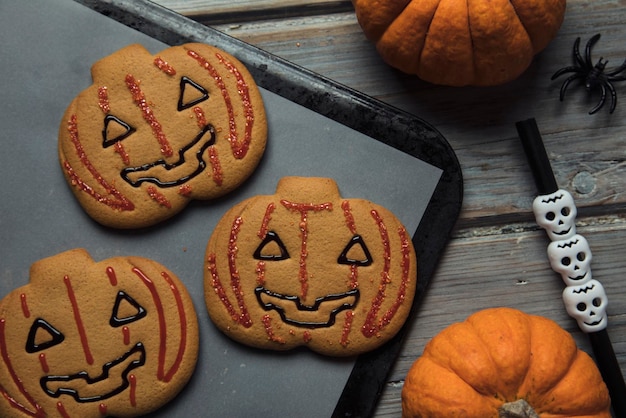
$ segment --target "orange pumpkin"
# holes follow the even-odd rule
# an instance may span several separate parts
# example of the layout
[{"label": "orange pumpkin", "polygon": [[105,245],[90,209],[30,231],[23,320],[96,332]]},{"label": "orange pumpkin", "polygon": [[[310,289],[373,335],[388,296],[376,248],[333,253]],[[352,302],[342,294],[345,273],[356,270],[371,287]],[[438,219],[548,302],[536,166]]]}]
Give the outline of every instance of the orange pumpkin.
[{"label": "orange pumpkin", "polygon": [[116,257],[95,263],[85,250],[75,249],[36,262],[31,266],[29,283],[13,291],[0,300],[0,417],[75,417],[136,416],[148,413],[170,401],[189,380],[195,368],[198,350],[198,335],[197,320],[193,304],[182,282],[171,272],[152,260],[138,257]]},{"label": "orange pumpkin", "polygon": [[[572,336],[548,318],[531,315],[509,308],[495,308],[481,311],[469,316],[466,321],[449,326],[427,344],[422,355],[409,370],[402,393],[403,417],[449,417],[482,418],[510,416],[529,417],[611,417],[608,391],[594,362],[587,354],[577,348]],[[528,412],[532,408],[537,415],[504,415],[504,410],[525,407]]]},{"label": "orange pumpkin", "polygon": [[484,86],[501,84],[517,78],[530,64],[534,55],[544,49],[556,34],[564,18],[566,0],[472,0],[459,2],[455,0],[353,0],[358,20],[366,36],[375,43],[379,53],[388,64],[410,74],[414,74],[426,81],[436,84],[455,86],[471,85]]}]

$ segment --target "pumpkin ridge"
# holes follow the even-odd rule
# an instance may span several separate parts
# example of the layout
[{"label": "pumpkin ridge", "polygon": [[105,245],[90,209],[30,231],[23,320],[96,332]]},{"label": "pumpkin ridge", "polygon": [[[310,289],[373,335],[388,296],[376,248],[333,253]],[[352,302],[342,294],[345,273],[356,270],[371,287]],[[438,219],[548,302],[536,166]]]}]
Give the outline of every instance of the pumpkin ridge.
[{"label": "pumpkin ridge", "polygon": [[469,10],[469,1],[471,0],[466,0],[465,2],[465,6],[467,10],[467,18],[468,24],[469,38],[471,45],[471,49],[472,73],[476,74],[477,69],[476,56],[474,52],[475,51],[475,47],[474,38],[472,35],[472,31],[471,20]]},{"label": "pumpkin ridge", "polygon": [[[530,326],[530,343],[531,355],[525,378],[521,383],[518,389],[517,396],[520,399],[524,399],[533,405],[544,405],[546,403],[545,399],[549,398],[553,391],[564,378],[576,360],[577,354],[565,353],[559,357],[560,360],[567,359],[567,364],[560,367],[560,371],[554,366],[550,371],[554,383],[550,384],[544,391],[537,392],[537,387],[530,387],[529,379],[537,378],[538,369],[536,370],[539,364],[537,359],[531,352],[538,350],[536,340],[542,338],[541,332],[545,332],[546,328],[550,328],[553,336],[558,334],[563,335],[561,330],[552,322],[541,317],[532,316],[529,318]],[[540,406],[537,406],[536,413],[543,413],[548,412]],[[578,350],[575,344],[572,348]],[[539,346],[539,351],[541,351],[543,346]],[[521,393],[522,389],[525,389],[525,393]]]},{"label": "pumpkin ridge", "polygon": [[[505,394],[501,393],[497,388],[503,387],[503,381],[497,381],[494,386],[495,391],[492,393],[484,393],[478,392],[483,395],[488,396],[492,396],[501,401],[504,402],[510,401]],[[481,335],[478,331],[478,327],[472,322],[468,321],[467,324],[469,325],[476,336],[485,346],[487,346],[487,342]],[[489,349],[484,350],[494,370],[499,371],[500,368],[494,358],[493,355]]]},{"label": "pumpkin ridge", "polygon": [[533,39],[530,34],[529,30],[524,20],[517,10],[515,2],[510,0],[509,2],[520,24],[524,29],[532,46],[535,53],[538,52]]},{"label": "pumpkin ridge", "polygon": [[398,12],[398,13],[389,23],[387,27],[381,34],[376,41],[380,40],[387,32],[387,30],[391,28],[393,25],[406,10],[409,6],[411,3],[411,1],[407,1],[402,10]]},{"label": "pumpkin ridge", "polygon": [[430,29],[434,20],[434,18],[437,14],[437,12],[441,3],[442,2],[438,2],[436,7],[433,12],[432,17],[429,22],[424,36],[424,39],[421,50],[419,52],[418,63],[422,62],[423,55],[425,50],[426,50],[426,45],[428,41],[429,37]]}]

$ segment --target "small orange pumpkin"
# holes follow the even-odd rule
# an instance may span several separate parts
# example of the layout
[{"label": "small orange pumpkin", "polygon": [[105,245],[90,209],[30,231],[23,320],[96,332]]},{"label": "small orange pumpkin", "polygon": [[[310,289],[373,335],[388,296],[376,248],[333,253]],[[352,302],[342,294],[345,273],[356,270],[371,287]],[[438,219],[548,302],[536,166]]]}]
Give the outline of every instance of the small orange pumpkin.
[{"label": "small orange pumpkin", "polygon": [[417,75],[423,80],[436,84],[455,86],[472,85],[480,86],[497,85],[513,80],[528,68],[534,56],[546,47],[556,34],[564,18],[566,0],[472,0],[459,2],[455,0],[353,0],[357,18],[366,36],[374,42],[379,53],[388,64],[404,72]]},{"label": "small orange pumpkin", "polygon": [[[494,308],[476,312],[463,322],[452,324],[432,339],[426,346],[422,355],[409,370],[402,392],[403,417],[438,417],[493,418],[510,416],[527,417],[611,417],[609,393],[594,362],[587,354],[577,348],[572,336],[549,319],[508,308]],[[504,410],[517,409],[526,409],[526,414],[506,415]]]}]

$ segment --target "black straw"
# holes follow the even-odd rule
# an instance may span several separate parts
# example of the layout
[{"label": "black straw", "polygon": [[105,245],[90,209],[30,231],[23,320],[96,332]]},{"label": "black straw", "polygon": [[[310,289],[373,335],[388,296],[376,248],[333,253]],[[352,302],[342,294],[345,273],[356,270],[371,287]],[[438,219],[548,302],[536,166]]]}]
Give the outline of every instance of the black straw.
[{"label": "black straw", "polygon": [[530,119],[516,123],[516,127],[529,163],[531,169],[540,195],[546,195],[556,192],[558,188],[542,138],[537,125],[535,119]]},{"label": "black straw", "polygon": [[[606,329],[588,333],[595,359],[601,374],[610,394],[613,411],[617,417],[626,417],[626,387],[620,366],[615,355],[608,333]],[[558,187],[538,128],[535,119],[528,119],[515,124],[524,149],[540,195],[550,194],[557,191]]]},{"label": "black straw", "polygon": [[610,393],[612,406],[617,417],[626,417],[626,385],[622,375],[620,366],[616,358],[607,330],[605,329],[588,334],[596,360],[598,367]]}]

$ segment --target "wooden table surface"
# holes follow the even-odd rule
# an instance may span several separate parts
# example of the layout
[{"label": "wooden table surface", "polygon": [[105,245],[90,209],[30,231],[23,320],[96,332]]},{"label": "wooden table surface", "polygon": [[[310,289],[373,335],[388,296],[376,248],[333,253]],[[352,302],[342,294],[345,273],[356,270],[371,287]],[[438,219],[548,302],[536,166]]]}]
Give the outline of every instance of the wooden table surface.
[{"label": "wooden table surface", "polygon": [[572,193],[578,206],[577,231],[589,241],[593,255],[592,269],[594,278],[602,282],[609,299],[609,332],[622,372],[626,372],[626,293],[623,289],[626,271],[626,83],[616,83],[618,102],[615,112],[609,115],[609,101],[595,116],[587,113],[599,100],[599,94],[588,95],[583,87],[571,84],[565,102],[559,102],[559,89],[564,78],[551,82],[550,77],[557,69],[571,64],[573,41],[580,36],[583,44],[596,33],[603,34],[593,51],[594,61],[601,56],[609,60],[608,69],[617,66],[626,58],[626,0],[569,0],[563,25],[556,37],[520,78],[503,86],[484,88],[456,88],[436,86],[398,72],[384,64],[361,31],[350,0],[155,0],[160,4],[308,69],[418,116],[435,126],[447,139],[457,154],[463,171],[465,192],[462,210],[451,239],[420,308],[376,410],[376,417],[398,417],[401,413],[400,395],[404,378],[413,361],[420,355],[426,342],[451,323],[461,321],[477,310],[498,306],[507,306],[551,318],[573,334],[580,348],[592,354],[589,341],[565,311],[561,298],[564,283],[550,268],[546,253],[548,238],[535,224],[531,204],[537,192],[515,128],[515,122],[533,117],[537,120],[558,184]]}]

